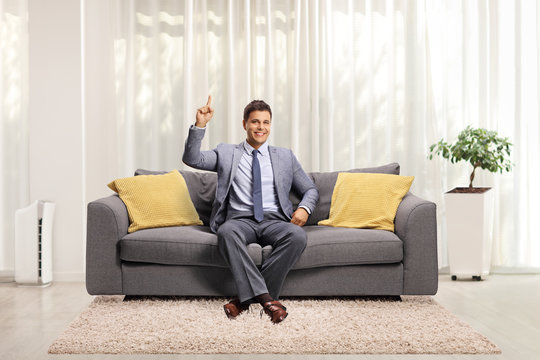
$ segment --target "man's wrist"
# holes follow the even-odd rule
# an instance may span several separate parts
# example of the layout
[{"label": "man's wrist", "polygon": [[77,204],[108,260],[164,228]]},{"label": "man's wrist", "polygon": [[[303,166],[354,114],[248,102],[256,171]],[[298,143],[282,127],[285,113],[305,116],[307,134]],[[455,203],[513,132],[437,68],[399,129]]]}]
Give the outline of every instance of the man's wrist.
[{"label": "man's wrist", "polygon": [[308,214],[311,215],[311,211],[308,207],[301,205],[303,206],[299,206],[299,208],[301,208],[305,209]]},{"label": "man's wrist", "polygon": [[201,129],[206,129],[206,124],[203,125],[205,126],[203,126],[199,124],[195,123],[194,126],[195,127]]}]

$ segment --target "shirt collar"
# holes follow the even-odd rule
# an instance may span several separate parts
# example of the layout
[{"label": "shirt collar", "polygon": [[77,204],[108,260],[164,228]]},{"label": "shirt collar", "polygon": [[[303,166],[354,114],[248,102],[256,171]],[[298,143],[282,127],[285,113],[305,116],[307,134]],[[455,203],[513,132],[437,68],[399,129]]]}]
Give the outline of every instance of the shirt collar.
[{"label": "shirt collar", "polygon": [[[264,144],[260,146],[258,150],[261,155],[266,156],[270,153],[269,152],[268,144],[266,141]],[[254,149],[245,139],[244,142],[244,149],[251,155]]]}]

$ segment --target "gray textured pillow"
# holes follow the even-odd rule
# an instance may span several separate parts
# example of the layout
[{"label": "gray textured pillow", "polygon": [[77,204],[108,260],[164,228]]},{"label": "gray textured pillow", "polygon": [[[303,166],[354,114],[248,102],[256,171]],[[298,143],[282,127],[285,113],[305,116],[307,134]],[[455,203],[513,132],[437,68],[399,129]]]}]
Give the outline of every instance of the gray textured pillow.
[{"label": "gray textured pillow", "polygon": [[[200,219],[203,221],[204,225],[209,226],[211,213],[217,184],[217,173],[187,171],[179,170],[179,171],[184,178],[190,194],[190,197],[196,209]],[[166,171],[153,171],[141,169],[137,169],[134,175],[157,175],[167,173]]]},{"label": "gray textured pillow", "polygon": [[[316,208],[307,221],[306,225],[316,225],[320,220],[327,219],[329,215],[331,200],[334,188],[339,172],[364,173],[379,173],[399,175],[400,171],[400,167],[398,163],[391,163],[382,166],[367,168],[353,169],[346,171],[324,172],[314,172],[308,174],[311,178],[319,191],[319,201]],[[293,207],[295,209],[300,200],[296,193],[291,192],[290,198],[293,203]]]}]

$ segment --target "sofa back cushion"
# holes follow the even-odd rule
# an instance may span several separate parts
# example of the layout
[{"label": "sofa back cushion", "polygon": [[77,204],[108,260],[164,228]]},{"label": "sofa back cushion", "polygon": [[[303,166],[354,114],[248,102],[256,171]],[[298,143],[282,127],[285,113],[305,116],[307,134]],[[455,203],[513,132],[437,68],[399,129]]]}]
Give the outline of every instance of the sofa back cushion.
[{"label": "sofa back cushion", "polygon": [[[339,172],[366,173],[378,173],[399,175],[400,171],[400,167],[398,163],[392,163],[381,166],[368,168],[353,169],[346,171],[324,172],[307,173],[319,190],[319,201],[315,210],[308,219],[306,225],[316,225],[320,220],[327,219],[329,215],[332,196]],[[181,170],[180,172],[185,179],[190,195],[192,201],[204,225],[209,225],[212,206],[214,200],[217,183],[217,174],[210,172],[203,172],[187,171]],[[153,171],[137,169],[135,175],[163,174],[167,171]],[[300,198],[293,190],[289,195],[295,209],[299,203]]]}]

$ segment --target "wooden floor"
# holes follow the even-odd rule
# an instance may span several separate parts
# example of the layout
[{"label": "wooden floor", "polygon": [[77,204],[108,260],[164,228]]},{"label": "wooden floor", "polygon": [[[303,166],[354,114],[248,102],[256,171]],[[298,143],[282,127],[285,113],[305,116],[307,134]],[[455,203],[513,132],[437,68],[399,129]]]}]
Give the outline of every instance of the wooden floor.
[{"label": "wooden floor", "polygon": [[434,298],[453,313],[497,344],[502,350],[502,355],[467,355],[463,356],[415,355],[313,355],[309,356],[289,355],[133,355],[47,355],[48,347],[73,319],[92,301],[92,297],[87,294],[83,283],[55,283],[47,288],[20,288],[12,284],[0,284],[0,360],[15,359],[19,360],[32,359],[222,359],[406,359],[517,359],[540,359],[540,275],[492,275],[489,279],[480,282],[466,281],[451,281],[448,275],[441,275],[438,294]]}]

